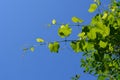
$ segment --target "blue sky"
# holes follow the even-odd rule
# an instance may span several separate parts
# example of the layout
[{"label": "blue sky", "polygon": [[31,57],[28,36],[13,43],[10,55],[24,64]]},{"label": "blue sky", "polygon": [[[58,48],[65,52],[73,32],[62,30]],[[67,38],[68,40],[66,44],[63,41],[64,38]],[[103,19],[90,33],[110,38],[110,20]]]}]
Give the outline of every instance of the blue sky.
[{"label": "blue sky", "polygon": [[[92,76],[88,74],[84,74],[82,68],[80,68],[80,60],[82,53],[78,54],[75,54],[70,48],[63,45],[63,47],[60,51],[59,54],[54,54],[49,52],[48,48],[45,46],[38,47],[36,48],[34,53],[30,52],[26,53],[26,54],[23,58],[22,56],[23,52],[22,49],[23,47],[30,46],[36,43],[35,38],[40,37],[47,41],[61,40],[59,36],[58,38],[57,31],[57,27],[59,26],[53,26],[50,28],[47,27],[47,24],[51,23],[51,20],[54,19],[61,23],[71,23],[71,18],[72,16],[76,16],[81,18],[85,21],[84,25],[85,24],[89,23],[91,18],[96,14],[94,13],[90,14],[89,12],[88,14],[88,9],[91,2],[92,4],[92,0],[0,0],[0,46],[0,80],[70,80],[73,75],[77,74],[81,74],[81,79],[79,80],[96,80],[96,77]],[[79,32],[78,28],[73,28],[73,34],[68,38],[71,39],[77,39],[77,36],[76,36]]]}]

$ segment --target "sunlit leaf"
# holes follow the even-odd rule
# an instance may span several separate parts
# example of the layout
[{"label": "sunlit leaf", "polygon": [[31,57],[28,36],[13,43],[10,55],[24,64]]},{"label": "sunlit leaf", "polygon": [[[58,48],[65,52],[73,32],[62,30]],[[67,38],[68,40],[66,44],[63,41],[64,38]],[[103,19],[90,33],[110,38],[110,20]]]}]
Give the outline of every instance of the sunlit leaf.
[{"label": "sunlit leaf", "polygon": [[109,24],[112,24],[113,23],[115,19],[113,14],[111,12],[108,17]]},{"label": "sunlit leaf", "polygon": [[83,33],[79,33],[78,36],[79,37],[84,39],[85,37],[85,32],[81,32]]},{"label": "sunlit leaf", "polygon": [[100,47],[105,48],[107,46],[107,42],[100,41],[99,43]]},{"label": "sunlit leaf", "polygon": [[92,50],[94,50],[94,44],[86,42],[86,45],[85,43],[87,51]]},{"label": "sunlit leaf", "polygon": [[102,17],[102,19],[106,19],[108,15],[108,12],[105,12]]},{"label": "sunlit leaf", "polygon": [[77,52],[77,53],[81,51],[80,44],[80,42],[74,42],[74,41],[70,43],[71,48],[76,52]]},{"label": "sunlit leaf", "polygon": [[51,52],[58,53],[59,49],[60,46],[58,42],[53,42],[55,43],[49,43],[48,47]]},{"label": "sunlit leaf", "polygon": [[56,20],[54,18],[52,21],[52,24],[56,24]]},{"label": "sunlit leaf", "polygon": [[74,16],[73,18],[72,16],[72,21],[75,23],[82,23],[83,21],[83,20],[79,18]]},{"label": "sunlit leaf", "polygon": [[54,52],[57,52],[58,54],[59,48],[60,46],[58,42],[54,42]]},{"label": "sunlit leaf", "polygon": [[104,37],[109,36],[110,32],[110,28],[108,27],[104,27],[103,36]]},{"label": "sunlit leaf", "polygon": [[[104,27],[107,27],[101,22],[96,22],[98,23],[94,23],[96,24],[96,28],[100,29],[101,30],[104,30]],[[99,31],[99,30],[98,30],[98,31]]]},{"label": "sunlit leaf", "polygon": [[87,35],[89,39],[94,39],[92,40],[96,39],[96,29],[94,28],[90,30],[91,31],[87,33]]},{"label": "sunlit leaf", "polygon": [[63,38],[67,37],[71,34],[72,30],[69,26],[68,24],[64,25],[61,25],[59,29],[58,30],[58,35],[62,38]]},{"label": "sunlit leaf", "polygon": [[48,47],[51,52],[53,52],[54,45],[52,44],[54,43],[49,43]]},{"label": "sunlit leaf", "polygon": [[34,50],[35,50],[33,46],[32,48],[31,46],[30,51],[34,52]]},{"label": "sunlit leaf", "polygon": [[91,23],[92,25],[96,25],[101,19],[101,16],[102,15],[98,14],[92,18]]},{"label": "sunlit leaf", "polygon": [[39,42],[43,42],[45,41],[41,38],[37,38],[36,41]]},{"label": "sunlit leaf", "polygon": [[97,7],[97,4],[93,3],[94,4],[91,4],[88,10],[88,12],[92,13],[93,12],[97,9],[98,5]]}]

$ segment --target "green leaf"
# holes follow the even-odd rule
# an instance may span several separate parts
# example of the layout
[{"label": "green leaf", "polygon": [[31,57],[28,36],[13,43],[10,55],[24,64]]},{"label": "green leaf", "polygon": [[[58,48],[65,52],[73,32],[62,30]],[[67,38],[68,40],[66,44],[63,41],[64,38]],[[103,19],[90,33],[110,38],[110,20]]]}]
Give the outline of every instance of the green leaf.
[{"label": "green leaf", "polygon": [[87,42],[86,41],[86,45],[85,43],[87,51],[94,50],[94,44]]},{"label": "green leaf", "polygon": [[110,32],[110,28],[108,27],[104,27],[103,33],[103,37],[109,36]]},{"label": "green leaf", "polygon": [[48,47],[51,52],[53,52],[54,47],[53,43],[49,43]]},{"label": "green leaf", "polygon": [[[117,22],[120,27],[120,16],[118,19],[117,17]],[[119,13],[120,13],[120,12],[119,11]]]},{"label": "green leaf", "polygon": [[113,62],[113,66],[117,69],[119,68],[119,63],[118,62],[114,60]]},{"label": "green leaf", "polygon": [[109,50],[112,51],[113,51],[113,47],[110,42],[109,46]]},{"label": "green leaf", "polygon": [[108,12],[104,12],[104,15],[103,13],[102,19],[106,19],[108,15]]},{"label": "green leaf", "polygon": [[58,42],[53,42],[55,43],[49,43],[48,47],[51,52],[53,52],[58,53],[59,49],[60,46]]},{"label": "green leaf", "polygon": [[97,29],[93,28],[87,33],[88,38],[93,40],[96,39],[96,30]]},{"label": "green leaf", "polygon": [[77,53],[81,51],[80,44],[80,42],[78,42],[72,41],[70,44],[71,48]]},{"label": "green leaf", "polygon": [[100,33],[103,37],[104,39],[107,35],[108,37],[110,33],[110,29],[108,25],[108,27],[101,22],[97,22],[94,29],[95,29],[96,32]]},{"label": "green leaf", "polygon": [[92,25],[96,25],[96,23],[101,22],[101,16],[102,15],[98,14],[92,18],[91,23]]},{"label": "green leaf", "polygon": [[113,65],[110,61],[109,66],[110,67],[114,66]]},{"label": "green leaf", "polygon": [[64,25],[61,25],[59,29],[58,30],[58,35],[62,38],[63,38],[67,37],[71,34],[72,30],[69,26],[68,24]]},{"label": "green leaf", "polygon": [[120,80],[120,74],[118,74],[118,80]]},{"label": "green leaf", "polygon": [[114,23],[114,19],[115,19],[113,14],[111,12],[108,17],[108,19],[109,23],[107,24],[111,24]]},{"label": "green leaf", "polygon": [[107,42],[100,41],[99,43],[100,47],[105,48],[107,46]]},{"label": "green leaf", "polygon": [[105,80],[107,78],[104,76],[98,76],[98,79],[96,80]]},{"label": "green leaf", "polygon": [[41,38],[37,38],[36,41],[39,42],[43,42],[45,41]]},{"label": "green leaf", "polygon": [[55,23],[56,25],[56,20],[54,18],[52,21],[53,26]]},{"label": "green leaf", "polygon": [[93,12],[97,9],[98,5],[97,7],[97,4],[93,3],[94,4],[91,4],[88,10],[88,12],[92,13]]},{"label": "green leaf", "polygon": [[58,54],[59,48],[60,46],[58,42],[54,42],[54,52],[57,52]]},{"label": "green leaf", "polygon": [[34,47],[32,47],[31,46],[30,51],[34,52]]},{"label": "green leaf", "polygon": [[83,21],[83,20],[79,18],[74,16],[73,18],[72,16],[72,21],[75,23],[82,23]]},{"label": "green leaf", "polygon": [[78,36],[79,37],[83,39],[85,38],[85,32],[81,32],[83,33],[79,33]]}]

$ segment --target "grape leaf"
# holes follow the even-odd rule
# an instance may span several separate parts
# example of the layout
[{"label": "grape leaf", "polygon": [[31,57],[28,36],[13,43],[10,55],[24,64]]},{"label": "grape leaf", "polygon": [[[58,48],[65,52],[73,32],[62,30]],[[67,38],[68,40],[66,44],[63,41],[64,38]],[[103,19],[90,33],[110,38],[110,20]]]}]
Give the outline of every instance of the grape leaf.
[{"label": "grape leaf", "polygon": [[58,53],[59,49],[60,46],[58,42],[53,42],[55,43],[49,43],[48,47],[51,52]]},{"label": "grape leaf", "polygon": [[93,3],[94,4],[91,4],[88,10],[88,12],[93,13],[97,8],[98,7],[97,4]]},{"label": "grape leaf", "polygon": [[52,21],[53,26],[55,23],[56,25],[56,20],[54,18]]},{"label": "grape leaf", "polygon": [[107,42],[100,41],[99,43],[100,47],[105,48],[107,46]]},{"label": "grape leaf", "polygon": [[83,20],[79,18],[74,16],[73,18],[72,16],[72,21],[75,23],[82,23],[83,21]]},{"label": "grape leaf", "polygon": [[58,30],[58,35],[62,38],[63,38],[67,37],[71,34],[72,30],[69,26],[68,24],[64,25],[61,25],[59,29]]},{"label": "grape leaf", "polygon": [[37,38],[36,41],[39,42],[43,42],[45,41],[41,38]]}]

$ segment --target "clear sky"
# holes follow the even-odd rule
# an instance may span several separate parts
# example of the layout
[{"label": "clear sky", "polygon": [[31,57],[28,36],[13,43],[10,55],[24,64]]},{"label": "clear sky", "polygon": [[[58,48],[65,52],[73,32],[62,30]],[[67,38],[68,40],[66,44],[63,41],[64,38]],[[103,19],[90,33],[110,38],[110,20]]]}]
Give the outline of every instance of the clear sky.
[{"label": "clear sky", "polygon": [[[59,53],[60,54],[56,54],[50,53],[50,52],[46,46],[37,47],[34,53],[30,52],[26,53],[26,54],[23,58],[22,55],[22,48],[26,46],[30,46],[36,43],[35,38],[40,37],[47,41],[62,40],[58,37],[57,32],[57,26],[54,26],[50,28],[47,27],[47,24],[51,23],[51,20],[54,19],[61,23],[71,23],[71,18],[72,16],[76,16],[81,18],[85,21],[84,25],[85,24],[89,23],[91,18],[96,14],[94,13],[91,14],[87,12],[90,4],[94,0],[0,0],[0,51],[0,80],[70,80],[73,75],[77,74],[81,74],[81,79],[79,80],[96,80],[96,77],[83,73],[83,69],[81,68],[80,67],[80,60],[82,53],[76,54],[73,52],[71,48],[67,47],[64,44]],[[71,39],[77,39],[77,34],[81,31],[76,28],[73,27],[75,33],[68,38]]]}]

